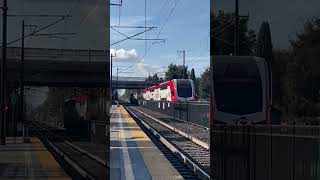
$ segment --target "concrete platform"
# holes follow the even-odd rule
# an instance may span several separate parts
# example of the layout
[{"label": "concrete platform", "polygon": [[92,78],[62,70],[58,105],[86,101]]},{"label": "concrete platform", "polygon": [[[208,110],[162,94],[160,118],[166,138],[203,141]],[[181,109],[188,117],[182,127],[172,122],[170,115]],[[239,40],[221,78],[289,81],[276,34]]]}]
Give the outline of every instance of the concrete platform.
[{"label": "concrete platform", "polygon": [[23,143],[22,138],[7,138],[6,145],[0,145],[0,179],[56,179],[71,179],[55,160],[54,158],[47,150],[40,140],[36,138],[31,138],[31,143]]},{"label": "concrete platform", "polygon": [[131,179],[143,180],[146,179],[161,179],[170,180],[183,179],[179,172],[175,169],[162,153],[142,130],[134,120],[123,107],[112,106],[111,110],[110,129],[110,179],[118,180]]}]

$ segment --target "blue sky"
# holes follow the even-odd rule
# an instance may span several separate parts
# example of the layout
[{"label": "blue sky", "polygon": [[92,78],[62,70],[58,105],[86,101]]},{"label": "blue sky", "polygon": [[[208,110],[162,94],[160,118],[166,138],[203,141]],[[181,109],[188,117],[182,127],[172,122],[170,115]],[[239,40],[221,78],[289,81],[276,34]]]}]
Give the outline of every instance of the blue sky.
[{"label": "blue sky", "polygon": [[[254,31],[258,32],[263,21],[268,21],[270,26],[273,45],[274,49],[286,49],[290,47],[290,40],[296,39],[296,34],[302,30],[304,23],[310,20],[315,17],[320,17],[320,9],[319,11],[320,4],[320,0],[310,0],[306,1],[298,0],[255,0],[240,0],[239,3],[239,11],[240,15],[249,15],[249,28],[254,30]],[[211,5],[213,11],[223,10],[227,12],[234,12],[234,1],[226,0],[215,0]]]},{"label": "blue sky", "polygon": [[[182,64],[182,55],[178,55],[177,51],[186,50],[186,64],[190,70],[195,67],[196,76],[199,76],[209,65],[209,57],[210,41],[209,37],[210,7],[210,0],[204,0],[197,2],[190,0],[153,0],[147,2],[147,10],[146,14],[147,26],[154,26],[159,27],[135,38],[156,38],[160,30],[159,38],[165,39],[165,43],[153,43],[157,41],[148,41],[146,50],[146,41],[128,40],[111,46],[111,53],[117,52],[114,61],[113,75],[119,67],[119,76],[146,76],[150,73],[152,75],[156,73],[161,76],[170,63]],[[120,26],[145,26],[145,0],[123,0],[123,4],[120,8]],[[111,6],[110,11],[111,25],[119,25],[119,7],[115,6]],[[126,37],[111,29],[110,32],[110,38],[111,44]],[[128,36],[144,31],[144,29],[135,29],[115,28]],[[111,0],[112,3],[117,3],[119,0]],[[172,10],[171,16],[169,15]]]},{"label": "blue sky", "polygon": [[[75,35],[69,36],[64,36],[68,39],[55,38],[47,36],[31,36],[25,39],[25,47],[44,48],[78,49],[90,49],[104,50],[108,48],[109,46],[108,40],[109,34],[106,30],[109,18],[109,13],[107,12],[106,1],[104,0],[54,0],[56,1],[48,0],[8,0],[8,14],[12,14],[53,15],[70,15],[72,16],[40,32],[43,33],[56,33],[67,32],[76,33]],[[21,36],[21,23],[24,19],[26,24],[38,25],[38,28],[46,26],[58,20],[60,18],[52,17],[9,17],[8,20],[8,37],[7,35],[8,42],[15,40]],[[11,46],[20,46],[20,41],[9,45]],[[25,31],[26,34],[31,32],[31,28],[26,28]],[[0,24],[2,24],[2,18],[0,18]],[[0,35],[0,40],[3,38]]]}]

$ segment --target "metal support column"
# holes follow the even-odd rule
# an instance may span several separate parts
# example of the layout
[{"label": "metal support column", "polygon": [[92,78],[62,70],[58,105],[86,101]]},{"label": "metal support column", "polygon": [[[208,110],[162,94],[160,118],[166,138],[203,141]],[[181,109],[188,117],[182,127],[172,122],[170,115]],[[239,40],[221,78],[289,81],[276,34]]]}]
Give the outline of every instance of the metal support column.
[{"label": "metal support column", "polygon": [[[21,50],[21,56],[20,73],[20,120],[23,124],[24,122],[24,86],[23,82],[24,70],[24,35],[25,37],[24,32],[25,27],[24,20],[22,22],[22,33]],[[24,132],[23,134],[25,134]]]},{"label": "metal support column", "polygon": [[3,22],[2,41],[2,59],[1,78],[1,105],[0,109],[1,113],[1,145],[5,145],[6,143],[6,84],[7,86],[6,77],[6,64],[7,56],[6,58],[7,39],[7,13],[8,9],[7,4],[7,0],[3,0],[3,8],[2,6],[3,14]]},{"label": "metal support column", "polygon": [[235,0],[235,21],[234,28],[235,26],[234,31],[234,56],[236,56],[238,52],[239,36],[238,38],[239,34],[239,3],[238,1],[240,0]]}]

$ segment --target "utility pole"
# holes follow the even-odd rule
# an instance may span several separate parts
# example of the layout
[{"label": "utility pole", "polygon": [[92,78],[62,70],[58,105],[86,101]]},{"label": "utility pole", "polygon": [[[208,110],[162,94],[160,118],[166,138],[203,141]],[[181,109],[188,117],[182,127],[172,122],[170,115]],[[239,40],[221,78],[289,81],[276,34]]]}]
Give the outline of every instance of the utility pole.
[{"label": "utility pole", "polygon": [[[115,91],[116,95],[116,102],[118,108],[119,106],[119,104],[118,101],[119,103],[118,98],[119,98],[118,95],[118,91],[117,90]],[[118,88],[118,72],[119,68],[117,68],[117,78],[116,83]]]},{"label": "utility pole", "polygon": [[[23,124],[24,120],[24,86],[23,82],[24,68],[24,43],[25,37],[24,39],[24,34],[25,24],[23,19],[22,24],[22,32],[21,51],[21,55],[20,72],[20,119]],[[24,136],[24,133],[23,134]]]},{"label": "utility pole", "polygon": [[112,83],[113,80],[112,75],[112,66],[113,68],[112,62],[113,56],[111,53],[110,58],[110,88],[111,102],[111,106],[113,103],[113,98]]},{"label": "utility pole", "polygon": [[118,75],[119,71],[118,73],[119,68],[117,68],[117,80],[116,78],[117,85],[118,87]]},{"label": "utility pole", "polygon": [[239,36],[238,38],[239,32],[238,34],[239,30],[239,3],[238,1],[240,0],[235,0],[235,17],[234,32],[234,56],[238,55],[237,54],[238,47],[239,41]]},{"label": "utility pole", "polygon": [[186,77],[185,72],[185,50],[183,50],[183,78],[185,78]]},{"label": "utility pole", "polygon": [[183,51],[179,51],[177,52],[182,52],[183,54],[183,78],[181,79],[185,79],[186,76],[185,71],[185,50],[181,50]]},{"label": "utility pole", "polygon": [[7,39],[7,13],[8,9],[7,4],[7,0],[3,0],[3,5],[2,9],[3,13],[3,22],[2,41],[2,58],[1,85],[1,109],[1,145],[5,145],[6,143],[6,72],[6,64],[7,56],[6,58]]},{"label": "utility pole", "polygon": [[[24,60],[25,52],[24,54],[25,48],[25,27],[36,27],[36,25],[25,25],[25,21],[23,19],[22,23],[22,27],[21,42],[21,54],[20,71],[20,120],[23,124],[24,122],[25,115],[24,108]],[[23,132],[23,137],[25,134],[25,132]],[[25,130],[25,128],[22,129]],[[24,127],[24,124],[23,125]]]}]

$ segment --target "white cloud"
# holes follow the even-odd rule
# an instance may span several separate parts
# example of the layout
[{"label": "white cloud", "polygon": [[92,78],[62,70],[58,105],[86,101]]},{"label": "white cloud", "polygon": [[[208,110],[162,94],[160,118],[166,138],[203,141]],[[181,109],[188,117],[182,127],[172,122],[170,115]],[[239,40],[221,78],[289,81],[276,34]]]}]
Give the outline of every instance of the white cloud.
[{"label": "white cloud", "polygon": [[140,73],[143,76],[147,76],[145,77],[149,76],[149,74],[150,72],[150,75],[154,75],[156,72],[160,77],[164,74],[161,72],[164,72],[164,68],[162,66],[153,64],[148,64],[141,62],[136,65],[137,69]]},{"label": "white cloud", "polygon": [[134,49],[129,50],[121,49],[111,49],[110,52],[111,55],[116,56],[112,59],[114,60],[123,61],[132,61],[139,60],[138,54],[136,50]]}]

